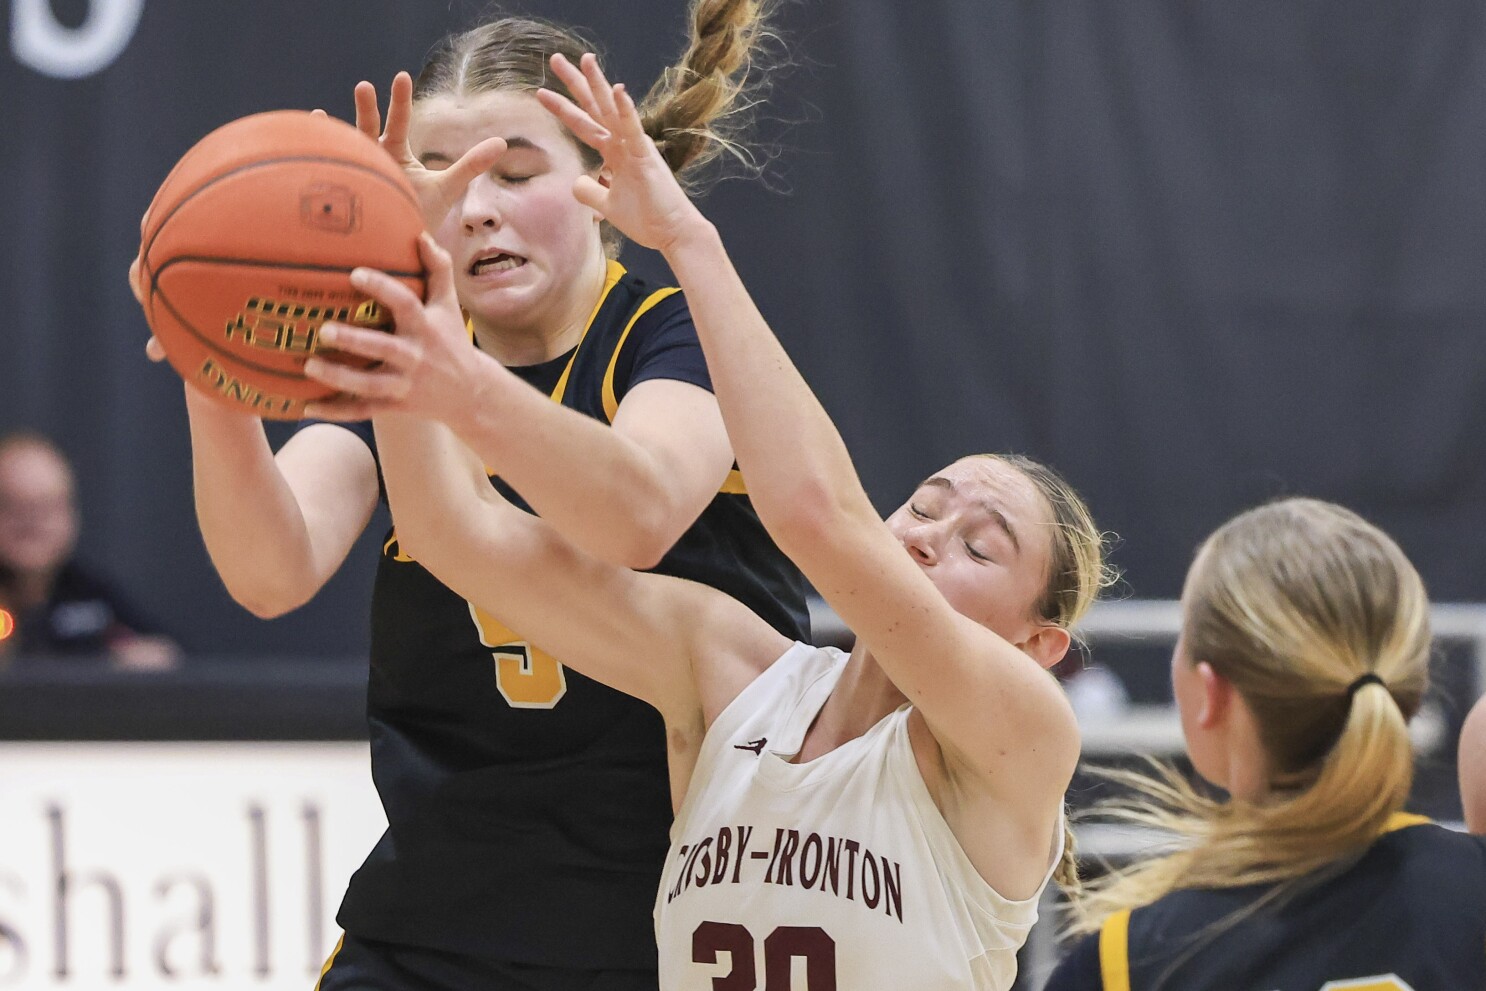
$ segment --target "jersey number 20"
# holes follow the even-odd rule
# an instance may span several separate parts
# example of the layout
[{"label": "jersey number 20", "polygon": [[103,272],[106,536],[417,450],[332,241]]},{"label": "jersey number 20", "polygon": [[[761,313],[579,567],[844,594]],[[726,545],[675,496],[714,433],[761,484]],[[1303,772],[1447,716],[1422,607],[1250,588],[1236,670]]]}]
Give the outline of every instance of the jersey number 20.
[{"label": "jersey number 20", "polygon": [[[792,987],[792,960],[803,959],[806,974],[805,991],[837,991],[835,941],[823,930],[817,927],[779,926],[764,941],[764,982],[761,991],[789,991]],[[726,951],[731,959],[731,968],[727,976],[712,978],[713,991],[760,991],[756,969],[754,936],[740,924],[705,921],[694,931],[692,943],[693,962],[715,965],[720,951]]]},{"label": "jersey number 20", "polygon": [[530,645],[488,613],[473,603],[468,605],[483,645],[492,650],[497,686],[509,705],[516,708],[552,709],[567,691],[564,667],[546,653]]}]

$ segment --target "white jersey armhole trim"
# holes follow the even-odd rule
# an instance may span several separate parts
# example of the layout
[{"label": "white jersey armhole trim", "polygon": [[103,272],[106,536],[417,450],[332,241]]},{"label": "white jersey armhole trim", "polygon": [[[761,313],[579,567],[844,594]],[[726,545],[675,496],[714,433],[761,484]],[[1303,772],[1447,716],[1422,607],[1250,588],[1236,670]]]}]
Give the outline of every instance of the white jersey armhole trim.
[{"label": "white jersey armhole trim", "polygon": [[807,643],[796,641],[740,691],[705,731],[684,799],[674,818],[670,833],[673,839],[682,833],[691,816],[695,797],[702,789],[695,787],[698,775],[710,769],[716,762],[718,754],[743,727],[748,717],[757,707],[756,699],[769,691],[768,677],[778,666],[801,662],[810,655],[822,650],[843,656],[841,651],[829,647],[819,648]]},{"label": "white jersey armhole trim", "polygon": [[958,872],[978,883],[985,898],[974,898],[977,905],[1002,924],[1030,926],[1036,920],[1036,909],[1061,860],[1065,840],[1066,805],[1061,802],[1050,843],[1051,856],[1037,890],[1028,898],[1017,900],[1008,898],[995,889],[976,869],[935,802],[923,778],[914,754],[908,730],[908,719],[912,711],[911,705],[902,708],[895,714],[891,749],[895,770],[901,775],[914,798],[925,834],[939,853],[950,858]]}]

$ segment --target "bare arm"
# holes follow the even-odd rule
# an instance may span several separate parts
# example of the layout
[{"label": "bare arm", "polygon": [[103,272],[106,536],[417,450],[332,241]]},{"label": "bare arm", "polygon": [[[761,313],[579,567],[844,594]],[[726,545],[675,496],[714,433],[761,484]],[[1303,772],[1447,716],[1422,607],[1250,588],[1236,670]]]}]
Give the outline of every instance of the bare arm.
[{"label": "bare arm", "polygon": [[718,233],[685,197],[642,129],[628,94],[604,80],[591,56],[585,56],[582,74],[557,57],[552,65],[588,113],[546,90],[538,96],[577,136],[602,152],[613,179],[610,187],[580,178],[574,192],[637,242],[661,250],[688,296],[730,437],[759,515],[779,544],[868,647],[897,687],[919,708],[954,775],[1004,799],[1030,827],[1056,810],[1076,762],[1079,741],[1071,710],[1053,680],[1032,660],[997,635],[955,612],[887,529],[865,495],[840,435],[762,318],[730,262]]},{"label": "bare arm", "polygon": [[1474,706],[1463,725],[1459,740],[1458,765],[1462,802],[1467,829],[1473,833],[1486,835],[1486,696],[1482,696]]},{"label": "bare arm", "polygon": [[306,367],[308,375],[352,397],[311,406],[312,415],[352,421],[391,412],[423,415],[447,424],[544,517],[570,539],[606,560],[636,568],[652,568],[714,498],[732,465],[733,455],[715,397],[704,389],[681,381],[649,380],[633,388],[620,403],[612,427],[551,400],[470,344],[456,305],[426,307],[398,324],[396,336],[343,325],[325,325],[322,341],[382,363],[374,370],[358,370],[342,364],[315,361]]},{"label": "bare arm", "polygon": [[789,642],[740,604],[712,588],[679,579],[636,572],[589,556],[561,537],[548,523],[509,504],[489,484],[479,460],[445,426],[403,415],[388,415],[376,420],[378,444],[402,548],[445,584],[574,669],[655,706],[673,726],[688,726],[715,715],[758,671],[787,647]]},{"label": "bare arm", "polygon": [[364,443],[349,432],[333,425],[311,426],[297,434],[274,456],[258,418],[219,406],[187,386],[186,394],[193,453],[193,475],[198,521],[211,559],[232,597],[255,615],[271,619],[307,602],[337,570],[374,511],[378,495],[375,461]]}]

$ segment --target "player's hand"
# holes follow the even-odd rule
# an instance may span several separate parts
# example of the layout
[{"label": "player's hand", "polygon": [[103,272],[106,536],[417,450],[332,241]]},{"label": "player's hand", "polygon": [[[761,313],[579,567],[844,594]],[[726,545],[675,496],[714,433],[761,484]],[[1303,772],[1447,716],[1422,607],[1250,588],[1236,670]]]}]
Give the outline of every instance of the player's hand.
[{"label": "player's hand", "polygon": [[446,169],[438,170],[427,169],[413,154],[408,138],[411,123],[413,82],[408,72],[399,72],[392,82],[384,129],[375,86],[366,80],[358,83],[354,90],[356,127],[377,142],[405,172],[418,195],[426,227],[435,231],[453,207],[459,202],[470,182],[480,174],[492,168],[507,148],[501,138],[489,138],[477,144]]},{"label": "player's hand", "polygon": [[386,413],[410,413],[453,424],[478,405],[483,374],[504,372],[495,362],[472,345],[455,293],[452,261],[426,232],[419,238],[419,252],[428,276],[426,304],[414,291],[385,273],[363,268],[352,272],[351,284],[387,308],[394,320],[395,334],[331,321],[320,326],[319,339],[324,346],[380,363],[375,368],[359,369],[323,356],[312,356],[304,366],[306,376],[340,391],[339,397],[309,404],[306,416],[339,421],[363,420]]},{"label": "player's hand", "polygon": [[579,177],[573,192],[579,201],[600,213],[626,236],[645,247],[665,251],[691,225],[705,220],[681,187],[652,140],[644,132],[636,106],[622,84],[609,84],[592,53],[583,54],[577,67],[557,53],[550,58],[551,67],[573,95],[573,101],[545,88],[537,92],[538,101],[573,133],[603,156],[608,186],[589,176]]},{"label": "player's hand", "polygon": [[[140,273],[141,269],[140,260],[136,257],[130,264],[128,272],[128,279],[131,290],[137,302],[143,305],[143,288]],[[153,362],[161,362],[166,360],[166,355],[163,347],[158,340],[152,335],[146,343],[146,356]]]}]

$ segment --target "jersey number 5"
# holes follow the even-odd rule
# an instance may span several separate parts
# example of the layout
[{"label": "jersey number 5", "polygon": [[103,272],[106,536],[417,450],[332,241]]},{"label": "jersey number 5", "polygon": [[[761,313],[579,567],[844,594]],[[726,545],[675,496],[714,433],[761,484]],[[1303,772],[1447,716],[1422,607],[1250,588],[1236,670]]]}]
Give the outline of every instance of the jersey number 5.
[{"label": "jersey number 5", "polygon": [[552,709],[567,691],[564,667],[549,655],[525,642],[516,634],[474,603],[469,603],[470,612],[483,645],[492,650],[497,686],[509,705],[517,708]]},{"label": "jersey number 5", "polygon": [[[806,991],[837,991],[835,942],[825,931],[817,927],[779,926],[764,941],[765,980],[762,991],[789,991],[792,987],[792,961],[797,958],[804,960]],[[730,969],[727,976],[712,978],[713,991],[758,991],[754,936],[740,924],[705,921],[694,931],[692,943],[693,962],[716,965],[720,951],[726,951],[730,957]]]}]

